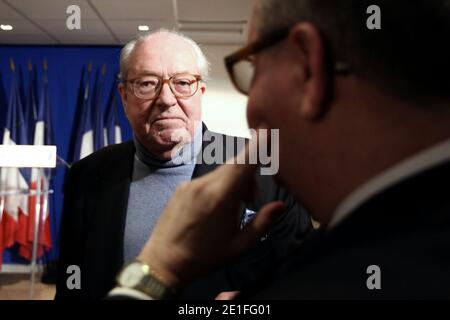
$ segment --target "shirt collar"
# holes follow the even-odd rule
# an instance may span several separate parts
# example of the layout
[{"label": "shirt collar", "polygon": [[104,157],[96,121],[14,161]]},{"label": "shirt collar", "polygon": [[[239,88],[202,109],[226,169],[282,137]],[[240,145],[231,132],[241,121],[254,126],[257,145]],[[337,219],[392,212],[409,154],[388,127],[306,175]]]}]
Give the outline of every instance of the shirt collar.
[{"label": "shirt collar", "polygon": [[340,223],[359,207],[375,195],[401,181],[430,168],[441,164],[450,161],[450,139],[447,139],[406,159],[384,171],[380,174],[372,178],[352,192],[338,205],[329,224],[326,229],[330,230]]}]

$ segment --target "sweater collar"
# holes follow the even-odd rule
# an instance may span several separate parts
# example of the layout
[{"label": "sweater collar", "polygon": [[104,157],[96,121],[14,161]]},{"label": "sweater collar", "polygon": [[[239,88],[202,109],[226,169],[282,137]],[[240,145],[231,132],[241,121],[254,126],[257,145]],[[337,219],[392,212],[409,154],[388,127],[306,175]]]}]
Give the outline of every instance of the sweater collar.
[{"label": "sweater collar", "polygon": [[180,148],[173,158],[168,160],[162,159],[158,157],[152,153],[141,143],[137,140],[135,135],[133,139],[136,150],[136,158],[146,165],[150,167],[165,168],[175,167],[179,166],[193,163],[201,149],[202,141],[202,126],[197,126],[194,136],[194,138],[191,142],[186,144]]}]

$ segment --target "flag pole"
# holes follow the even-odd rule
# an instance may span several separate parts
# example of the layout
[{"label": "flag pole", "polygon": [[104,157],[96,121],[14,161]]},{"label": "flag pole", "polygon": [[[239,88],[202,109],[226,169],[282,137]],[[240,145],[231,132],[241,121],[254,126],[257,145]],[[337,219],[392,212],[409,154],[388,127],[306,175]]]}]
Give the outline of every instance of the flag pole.
[{"label": "flag pole", "polygon": [[34,291],[36,272],[37,253],[38,237],[39,223],[40,219],[41,199],[41,170],[37,169],[37,178],[35,196],[35,213],[34,226],[33,243],[32,254],[31,269],[30,300],[34,300]]},{"label": "flag pole", "polygon": [[[51,193],[50,186],[51,173],[51,169],[42,169],[43,176],[42,179],[43,188],[42,197],[42,214],[40,214],[39,225],[39,229],[38,234],[42,236],[44,234],[45,222],[46,217],[48,217],[49,213],[48,199]],[[45,251],[44,244],[42,244],[42,248],[43,252]]]},{"label": "flag pole", "polygon": [[[34,227],[32,253],[31,267],[30,292],[30,300],[34,300],[34,290],[36,279],[37,259],[37,255],[39,236],[41,216],[41,200],[42,202],[41,194],[43,194],[47,191],[45,186],[43,184],[42,170],[38,168],[36,171],[37,176],[36,177],[35,206]],[[48,60],[44,59],[43,64],[44,73],[47,71],[47,61]]]}]

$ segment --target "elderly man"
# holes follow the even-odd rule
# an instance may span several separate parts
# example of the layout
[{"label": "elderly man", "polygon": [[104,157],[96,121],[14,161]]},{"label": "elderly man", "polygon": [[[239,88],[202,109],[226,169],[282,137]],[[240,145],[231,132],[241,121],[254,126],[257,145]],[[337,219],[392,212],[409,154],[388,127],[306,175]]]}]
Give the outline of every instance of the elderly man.
[{"label": "elderly man", "polygon": [[[132,260],[140,252],[166,203],[178,185],[213,170],[224,158],[214,163],[197,161],[211,141],[227,141],[222,135],[209,132],[201,122],[201,100],[206,88],[205,81],[208,77],[208,63],[198,45],[188,38],[169,31],[161,30],[141,36],[125,45],[121,53],[121,81],[119,88],[125,111],[134,132],[134,141],[105,148],[75,164],[70,171],[66,183],[64,208],[61,229],[61,247],[56,299],[102,299],[114,285],[116,275],[123,264]],[[194,283],[184,291],[182,298],[213,298],[222,291],[233,291],[258,284],[258,279],[271,271],[287,253],[293,250],[310,227],[309,219],[284,191],[275,186],[269,176],[259,176],[256,196],[242,207],[241,223],[245,225],[264,204],[277,199],[287,201],[285,213],[276,226],[254,246],[253,252],[236,260],[224,268]],[[78,287],[68,267],[78,265],[81,278]],[[168,254],[173,248],[166,247]]]},{"label": "elderly man", "polygon": [[[240,91],[249,94],[248,119],[252,128],[280,128],[280,170],[277,177],[322,225],[322,229],[291,256],[276,281],[267,280],[253,296],[259,298],[351,298],[355,299],[400,298],[450,298],[450,81],[449,47],[443,43],[450,35],[450,1],[442,1],[375,1],[381,11],[381,29],[369,28],[373,1],[293,0],[259,0],[256,4],[250,31],[250,44],[226,60],[232,80]],[[227,165],[178,189],[138,258],[145,272],[126,267],[119,276],[119,287],[110,294],[114,297],[125,296],[162,298],[171,295],[205,270],[210,270],[247,249],[280,213],[280,203],[275,202],[264,207],[248,227],[241,231],[234,226],[230,211],[238,212],[243,191],[251,187],[254,165]],[[207,239],[214,239],[214,246],[202,245]],[[125,280],[132,274],[139,280],[132,283]],[[247,68],[237,68],[238,64],[250,62]],[[223,224],[219,232],[210,225]],[[164,247],[175,248],[167,256]],[[182,219],[175,219],[181,211],[185,213]],[[153,283],[150,289],[145,283]]]}]

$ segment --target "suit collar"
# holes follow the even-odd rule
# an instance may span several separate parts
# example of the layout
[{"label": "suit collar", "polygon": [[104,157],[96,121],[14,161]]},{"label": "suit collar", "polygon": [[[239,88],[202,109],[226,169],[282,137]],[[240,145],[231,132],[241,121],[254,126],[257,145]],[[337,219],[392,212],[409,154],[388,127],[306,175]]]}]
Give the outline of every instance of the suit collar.
[{"label": "suit collar", "polygon": [[352,247],[361,242],[382,242],[402,236],[407,237],[428,233],[433,233],[443,228],[450,227],[450,204],[448,193],[450,186],[450,161],[443,164],[436,166],[404,180],[372,197],[334,228],[325,232],[325,238],[334,239],[330,241],[334,247],[339,246]]},{"label": "suit collar", "polygon": [[450,161],[449,161],[404,180],[374,196],[363,204],[332,229],[322,226],[316,231],[315,229],[281,270],[284,274],[298,270],[299,265],[313,262],[326,256],[331,256],[342,250],[350,251],[355,247],[377,248],[382,244],[388,246],[401,241],[408,242],[410,238],[421,238],[425,241],[427,235],[439,234],[443,230],[450,228],[450,201],[448,195],[450,188]]},{"label": "suit collar", "polygon": [[135,155],[135,147],[133,141],[129,141],[116,145],[112,146],[111,150],[107,156],[109,158],[102,162],[102,165],[99,169],[99,175],[101,179],[107,182],[120,182],[131,179]]},{"label": "suit collar", "polygon": [[441,164],[445,163],[450,161],[450,139],[448,139],[412,156],[405,160],[397,164],[373,178],[359,187],[344,199],[337,208],[327,229],[331,229],[338,224],[367,201],[379,193],[392,187],[401,182]]},{"label": "suit collar", "polygon": [[[89,226],[86,238],[86,243],[89,243],[88,257],[86,261],[89,274],[99,278],[90,280],[100,283],[93,288],[93,290],[111,289],[114,285],[114,277],[123,265],[123,241],[127,206],[135,153],[133,141],[120,144],[108,147],[110,149],[98,151],[97,158],[103,158],[98,162],[99,170],[98,179],[92,178],[93,180],[97,180],[92,191],[91,202],[89,205]],[[104,295],[103,290],[99,295]]]},{"label": "suit collar", "polygon": [[[210,144],[214,142],[213,139],[209,140],[204,139],[207,136],[214,136],[215,140],[218,137],[224,138],[224,135],[216,133],[209,131],[206,125],[202,122],[202,143],[201,150],[197,156],[197,163],[194,170],[192,177],[193,179],[209,173],[214,170],[220,165],[216,162],[209,164],[205,164],[203,157],[205,150]],[[222,139],[223,141],[226,139]]]}]

